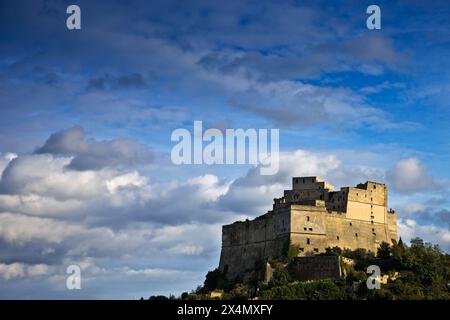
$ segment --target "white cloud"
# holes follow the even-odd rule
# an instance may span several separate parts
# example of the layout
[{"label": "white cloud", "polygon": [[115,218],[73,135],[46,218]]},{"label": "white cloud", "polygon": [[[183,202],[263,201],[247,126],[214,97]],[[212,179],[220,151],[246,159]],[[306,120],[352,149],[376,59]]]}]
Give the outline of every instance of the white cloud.
[{"label": "white cloud", "polygon": [[247,90],[236,93],[232,99],[232,103],[239,108],[251,111],[273,121],[280,126],[299,124],[311,126],[324,123],[340,127],[345,126],[354,128],[363,125],[376,125],[388,120],[386,115],[380,110],[367,105],[362,97],[348,89],[316,86],[292,81],[279,81],[262,84],[258,83],[249,86]]},{"label": "white cloud", "polygon": [[177,245],[169,249],[169,252],[176,254],[191,255],[197,255],[202,253],[204,249],[203,248],[202,246],[188,245]]},{"label": "white cloud", "polygon": [[39,276],[43,276],[48,274],[49,270],[49,269],[48,265],[42,264],[38,264],[36,265],[32,265],[28,266],[27,271],[28,276],[34,277]]},{"label": "white cloud", "polygon": [[43,264],[29,265],[21,263],[12,263],[10,264],[0,263],[0,278],[3,278],[5,280],[11,280],[19,278],[34,277],[38,277],[47,275],[49,270],[48,266]]},{"label": "white cloud", "polygon": [[[2,279],[9,282],[30,278],[47,279],[48,291],[65,284],[65,265],[77,263],[81,266],[86,285],[91,288],[115,281],[116,285],[125,281],[137,285],[139,279],[162,286],[162,279],[175,278],[181,281],[202,281],[205,271],[217,266],[221,237],[221,225],[245,218],[263,214],[271,207],[273,198],[282,196],[284,189],[290,188],[292,176],[318,175],[339,187],[369,180],[384,180],[384,171],[373,164],[363,166],[346,162],[344,158],[332,153],[296,150],[280,154],[280,171],[274,176],[260,176],[258,168],[252,168],[244,175],[234,180],[230,180],[211,173],[186,175],[178,179],[158,181],[127,164],[120,166],[100,168],[93,170],[75,170],[69,166],[74,156],[47,153],[22,155],[6,158],[0,186],[0,241],[2,245],[0,252],[0,261],[9,261],[2,265]],[[406,225],[401,231],[406,235],[421,234],[427,231],[419,226]],[[444,233],[438,240],[446,242],[449,236]],[[158,164],[162,170],[167,170],[164,164]]]},{"label": "white cloud", "polygon": [[199,176],[188,180],[186,185],[191,186],[198,188],[199,192],[205,201],[215,201],[221,196],[227,193],[229,185],[227,184],[221,184],[218,177],[214,175],[208,174],[207,175]]},{"label": "white cloud", "polygon": [[87,171],[79,172],[72,170],[66,170],[65,168],[70,162],[72,158],[62,157],[55,157],[49,154],[43,155],[24,155],[17,158],[10,162],[3,172],[2,178],[0,182],[0,189],[3,194],[15,194],[28,195],[33,194],[45,196],[50,196],[56,199],[76,199],[83,200],[97,197],[104,193],[106,189],[104,179],[112,176],[115,172],[110,170],[96,171]]},{"label": "white cloud", "polygon": [[152,155],[147,147],[132,140],[118,139],[107,141],[98,141],[88,138],[87,132],[82,128],[78,126],[63,130],[51,135],[44,145],[35,151],[39,154],[50,154],[72,156],[67,166],[72,169],[81,170],[98,170],[106,167],[127,166],[146,161],[148,162],[152,159]]},{"label": "white cloud", "polygon": [[120,175],[116,176],[111,179],[106,181],[106,186],[108,190],[111,194],[115,194],[119,189],[138,188],[145,186],[147,184],[148,180],[146,177],[140,176],[137,171],[133,171]]},{"label": "white cloud", "polygon": [[352,185],[369,180],[375,180],[379,181],[384,178],[383,171],[379,168],[352,165],[348,166],[332,153],[314,152],[303,150],[297,150],[292,152],[282,152],[280,155],[280,168],[278,174],[271,176],[263,176],[259,174],[258,168],[253,168],[244,176],[237,179],[231,184],[227,193],[220,198],[219,203],[225,208],[251,216],[260,215],[272,208],[273,198],[282,196],[285,189],[289,189],[292,184],[292,177],[299,176],[318,176],[333,184],[338,188],[341,186]]},{"label": "white cloud", "polygon": [[402,213],[402,215],[411,215],[416,213],[425,211],[426,210],[430,208],[424,204],[420,203],[409,203],[403,208]]},{"label": "white cloud", "polygon": [[439,244],[445,251],[450,251],[450,231],[448,228],[444,228],[433,225],[420,225],[415,221],[411,219],[398,219],[398,232],[400,237],[405,241],[409,242],[413,238],[418,237],[424,240],[433,244]]},{"label": "white cloud", "polygon": [[0,264],[0,276],[5,279],[8,280],[15,278],[21,278],[25,276],[25,272],[23,264],[17,263],[13,263],[11,264]]},{"label": "white cloud", "polygon": [[399,161],[389,170],[387,172],[387,178],[393,190],[400,192],[410,193],[431,190],[436,187],[436,182],[430,174],[425,166],[416,158],[407,158]]},{"label": "white cloud", "polygon": [[82,227],[61,222],[46,218],[30,217],[23,215],[8,213],[0,213],[0,238],[7,242],[19,245],[23,245],[29,242],[38,241],[42,241],[50,243],[60,243],[65,238],[83,231]]},{"label": "white cloud", "polygon": [[176,270],[151,268],[139,269],[126,268],[123,270],[126,275],[132,276],[136,276],[141,278],[143,277],[148,278],[146,277],[161,279],[170,279],[172,282],[174,279],[193,275],[191,274],[195,274],[192,272]]},{"label": "white cloud", "polygon": [[17,158],[17,154],[13,153],[9,153],[3,154],[0,153],[0,175],[7,166],[10,162],[16,158]]}]

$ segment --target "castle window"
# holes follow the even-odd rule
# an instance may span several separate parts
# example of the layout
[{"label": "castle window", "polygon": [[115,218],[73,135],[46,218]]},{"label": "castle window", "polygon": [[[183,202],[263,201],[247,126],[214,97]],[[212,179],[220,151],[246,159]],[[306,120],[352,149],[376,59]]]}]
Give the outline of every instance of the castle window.
[{"label": "castle window", "polygon": [[310,221],[310,217],[308,216],[306,217],[308,222]]},{"label": "castle window", "polygon": [[371,223],[372,224],[375,222],[372,220]]},{"label": "castle window", "polygon": [[309,231],[313,231],[313,228],[309,228]]},{"label": "castle window", "polygon": [[295,179],[295,183],[298,184],[298,179]]},{"label": "castle window", "polygon": [[304,252],[304,248],[299,248],[299,252]]},{"label": "castle window", "polygon": [[307,231],[307,229],[308,228],[304,227],[304,231]]},{"label": "castle window", "polygon": [[309,246],[310,242],[310,239],[308,237],[307,239],[307,243]]},{"label": "castle window", "polygon": [[312,178],[312,182],[315,182],[315,178]]},{"label": "castle window", "polygon": [[372,228],[372,232],[376,231],[374,230],[376,229]]},{"label": "castle window", "polygon": [[350,222],[350,226],[352,226],[352,222]]},{"label": "castle window", "polygon": [[305,183],[305,179],[303,179],[303,183]]},{"label": "castle window", "polygon": [[355,233],[355,237],[358,237],[358,233]]},{"label": "castle window", "polygon": [[373,233],[374,236],[376,236],[376,233]]},{"label": "castle window", "polygon": [[314,252],[318,253],[319,252],[318,248],[314,248]]},{"label": "castle window", "polygon": [[373,189],[376,189],[376,185],[373,185]]},{"label": "castle window", "polygon": [[337,238],[338,241],[340,239],[338,235]]}]

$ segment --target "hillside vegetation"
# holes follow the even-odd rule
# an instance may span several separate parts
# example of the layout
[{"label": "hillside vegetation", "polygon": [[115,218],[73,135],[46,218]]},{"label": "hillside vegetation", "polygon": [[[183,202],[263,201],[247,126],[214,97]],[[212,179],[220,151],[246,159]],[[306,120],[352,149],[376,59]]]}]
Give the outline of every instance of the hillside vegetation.
[{"label": "hillside vegetation", "polygon": [[[329,300],[380,299],[393,300],[450,299],[450,255],[446,254],[436,245],[424,243],[422,239],[417,238],[412,240],[410,246],[405,245],[401,240],[392,246],[386,243],[382,243],[376,255],[363,249],[351,250],[342,250],[338,247],[330,248],[322,255],[338,255],[349,259],[353,264],[342,264],[344,276],[341,280],[333,280],[329,279],[310,281],[297,281],[290,270],[291,264],[294,258],[290,246],[286,251],[285,257],[277,260],[272,259],[268,261],[274,270],[272,278],[269,283],[264,283],[260,280],[264,272],[264,262],[257,264],[251,274],[247,276],[245,281],[239,278],[229,282],[223,273],[217,269],[207,273],[204,285],[189,293],[183,293],[180,298],[193,300],[198,299],[210,299],[214,297],[225,299],[288,299]],[[382,284],[380,289],[368,290],[366,283],[367,279],[370,275],[365,272],[370,265],[376,265],[380,267],[382,275],[385,275],[386,283]]]}]

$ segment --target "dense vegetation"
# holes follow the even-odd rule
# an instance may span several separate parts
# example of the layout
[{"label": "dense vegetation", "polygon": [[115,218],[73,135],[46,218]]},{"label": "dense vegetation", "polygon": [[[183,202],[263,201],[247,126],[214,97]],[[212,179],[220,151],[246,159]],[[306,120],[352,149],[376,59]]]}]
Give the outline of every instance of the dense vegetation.
[{"label": "dense vegetation", "polygon": [[[425,243],[420,238],[412,239],[410,247],[405,245],[401,241],[391,246],[386,243],[382,243],[376,255],[363,249],[351,250],[342,250],[338,247],[330,248],[322,255],[338,255],[352,260],[354,264],[342,264],[345,277],[341,280],[296,281],[291,271],[291,265],[295,248],[287,248],[283,259],[269,261],[274,270],[273,277],[269,283],[264,283],[260,281],[263,270],[263,263],[256,265],[254,270],[245,280],[239,279],[228,281],[223,273],[217,269],[208,273],[203,286],[190,293],[183,293],[180,299],[211,299],[210,292],[214,290],[222,291],[222,299],[316,299],[320,300],[379,299],[396,300],[439,299],[450,299],[450,255],[443,252],[438,246]],[[383,275],[390,275],[386,283],[381,285],[380,289],[369,290],[366,285],[367,277],[371,275],[366,273],[367,267],[371,265],[379,266]]]}]

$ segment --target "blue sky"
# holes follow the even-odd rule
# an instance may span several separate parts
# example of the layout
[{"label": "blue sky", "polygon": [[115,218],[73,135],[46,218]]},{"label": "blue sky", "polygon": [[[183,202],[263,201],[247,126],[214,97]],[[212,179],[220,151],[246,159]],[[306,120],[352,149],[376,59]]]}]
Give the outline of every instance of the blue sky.
[{"label": "blue sky", "polygon": [[[259,215],[270,209],[271,201],[289,187],[291,175],[319,175],[339,187],[372,179],[389,184],[391,206],[398,211],[400,235],[407,240],[416,235],[450,250],[449,188],[450,52],[450,9],[446,1],[380,1],[382,30],[366,29],[366,9],[373,1],[75,1],[81,7],[82,30],[70,31],[65,27],[67,1],[0,1],[0,198],[0,277],[2,298],[130,298],[190,290],[203,281],[204,273],[218,265],[221,224]],[[171,132],[178,128],[192,129],[194,120],[202,120],[206,128],[280,128],[281,172],[271,177],[260,176],[249,166],[175,166],[170,162]],[[72,264],[82,265],[84,283],[82,291],[65,290],[65,266]]]}]

